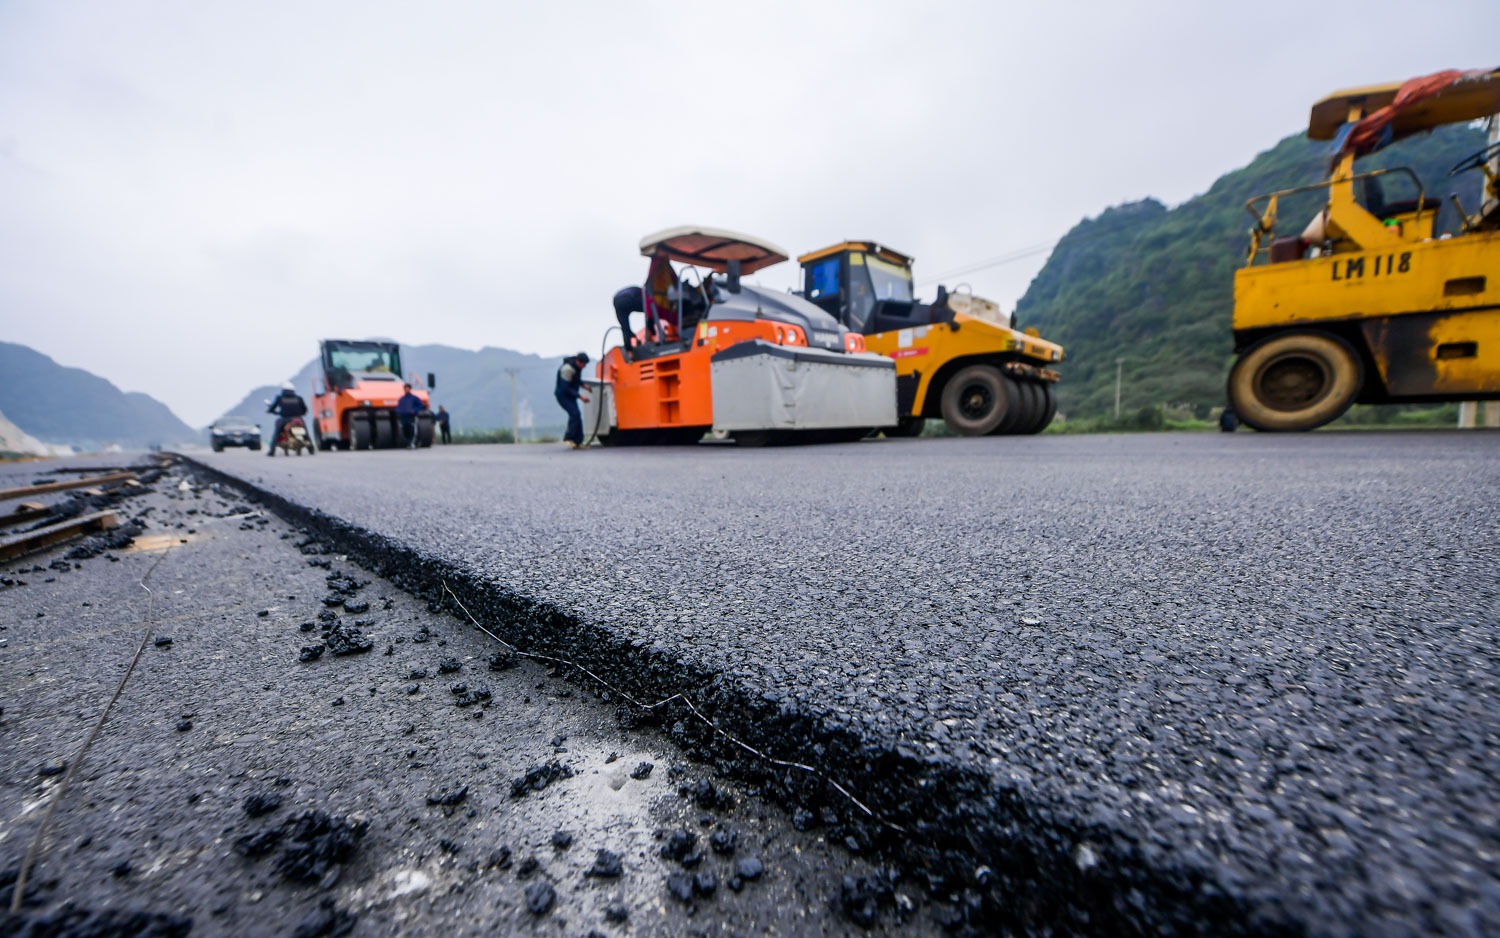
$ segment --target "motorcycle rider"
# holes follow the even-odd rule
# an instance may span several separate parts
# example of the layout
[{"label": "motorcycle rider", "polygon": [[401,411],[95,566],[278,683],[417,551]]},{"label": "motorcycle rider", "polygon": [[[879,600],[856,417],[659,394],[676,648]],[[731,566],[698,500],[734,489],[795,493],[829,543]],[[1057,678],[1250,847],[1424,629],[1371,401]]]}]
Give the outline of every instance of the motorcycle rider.
[{"label": "motorcycle rider", "polygon": [[304,417],[308,412],[307,404],[296,392],[293,383],[289,381],[282,384],[280,395],[267,407],[267,412],[279,415],[267,451],[267,457],[274,456],[275,450],[281,439],[281,435],[286,426],[292,419]]}]

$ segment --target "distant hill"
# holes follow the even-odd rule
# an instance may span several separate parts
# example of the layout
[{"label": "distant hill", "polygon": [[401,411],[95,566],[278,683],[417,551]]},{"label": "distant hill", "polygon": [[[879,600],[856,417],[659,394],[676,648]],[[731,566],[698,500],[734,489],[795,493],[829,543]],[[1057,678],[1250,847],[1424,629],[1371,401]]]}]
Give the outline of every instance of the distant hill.
[{"label": "distant hill", "polygon": [[[1017,306],[1017,321],[1064,345],[1067,354],[1059,394],[1061,411],[1069,417],[1112,413],[1117,359],[1123,358],[1122,410],[1128,414],[1147,404],[1191,403],[1203,410],[1223,403],[1225,381],[1232,358],[1231,326],[1233,273],[1244,262],[1252,219],[1243,206],[1250,197],[1320,181],[1324,176],[1328,146],[1299,135],[1286,138],[1242,168],[1224,175],[1205,193],[1170,209],[1153,199],[1114,207],[1077,225],[1059,243]],[[1447,126],[1435,133],[1403,142],[1361,162],[1360,169],[1409,165],[1426,185],[1426,194],[1445,200],[1440,229],[1454,230],[1456,214],[1446,203],[1449,191],[1460,190],[1468,211],[1478,196],[1478,173],[1448,180],[1445,173],[1455,162],[1485,146],[1484,133],[1468,126]],[[1312,195],[1282,202],[1279,215],[1294,234],[1320,205]],[[1396,186],[1388,183],[1388,198],[1408,198]]]},{"label": "distant hill", "polygon": [[62,366],[46,355],[19,344],[0,342],[0,410],[21,430],[44,443],[65,444],[89,451],[112,443],[129,448],[140,448],[154,444],[169,445],[199,440],[199,434],[176,417],[166,405],[140,392],[124,392],[108,381],[82,369]]},{"label": "distant hill", "polygon": [[[512,416],[510,378],[505,369],[517,368],[516,385],[522,435],[559,435],[566,419],[553,397],[555,375],[563,356],[545,357],[490,347],[474,351],[439,345],[402,345],[402,365],[408,374],[436,374],[437,388],[431,399],[434,409],[441,404],[452,414],[451,424],[455,432],[511,428]],[[265,401],[279,394],[278,385],[268,385],[255,389],[226,414],[240,414],[262,422],[267,431],[272,424],[265,420]],[[316,357],[291,377],[299,393],[309,400],[314,381],[322,376]]]}]

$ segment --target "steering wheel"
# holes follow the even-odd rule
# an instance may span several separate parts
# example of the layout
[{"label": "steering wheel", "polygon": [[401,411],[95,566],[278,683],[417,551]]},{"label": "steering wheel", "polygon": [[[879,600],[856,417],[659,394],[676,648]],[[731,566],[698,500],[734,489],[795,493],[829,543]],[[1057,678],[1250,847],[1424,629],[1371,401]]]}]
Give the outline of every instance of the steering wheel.
[{"label": "steering wheel", "polygon": [[1500,153],[1500,142],[1497,142],[1463,159],[1449,170],[1447,175],[1451,177],[1481,166]]}]

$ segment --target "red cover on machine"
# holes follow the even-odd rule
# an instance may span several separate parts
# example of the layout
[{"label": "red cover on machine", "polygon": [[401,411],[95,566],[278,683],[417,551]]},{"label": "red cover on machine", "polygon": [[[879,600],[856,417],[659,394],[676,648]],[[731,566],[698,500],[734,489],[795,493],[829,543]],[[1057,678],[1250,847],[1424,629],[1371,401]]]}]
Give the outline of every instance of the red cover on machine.
[{"label": "red cover on machine", "polygon": [[1372,112],[1356,123],[1345,139],[1335,159],[1350,151],[1361,156],[1379,149],[1390,141],[1382,139],[1383,133],[1399,112],[1443,90],[1469,75],[1483,74],[1485,70],[1471,71],[1451,69],[1411,79],[1402,84],[1391,104]]}]

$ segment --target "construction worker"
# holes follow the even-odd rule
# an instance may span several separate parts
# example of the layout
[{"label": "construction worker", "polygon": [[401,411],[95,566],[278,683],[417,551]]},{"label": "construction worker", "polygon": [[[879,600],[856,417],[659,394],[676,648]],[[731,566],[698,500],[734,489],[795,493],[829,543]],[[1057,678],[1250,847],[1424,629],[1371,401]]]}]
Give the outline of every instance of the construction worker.
[{"label": "construction worker", "polygon": [[558,403],[568,415],[568,423],[563,439],[571,449],[580,449],[583,443],[582,417],[578,404],[580,400],[586,402],[590,399],[582,393],[583,368],[590,360],[586,352],[580,352],[573,356],[565,358],[557,374],[555,390],[555,396]]},{"label": "construction worker", "polygon": [[613,304],[618,321],[623,334],[623,346],[627,352],[632,348],[635,338],[630,322],[630,313],[645,312],[643,289],[639,286],[627,286],[616,292],[613,298]]},{"label": "construction worker", "polygon": [[451,443],[450,425],[450,416],[443,405],[440,405],[436,417],[436,421],[440,432],[442,444],[447,444]]},{"label": "construction worker", "polygon": [[267,457],[273,457],[286,424],[295,418],[301,418],[309,412],[305,400],[298,395],[292,382],[282,383],[280,395],[268,405],[267,412],[278,415],[267,451]]},{"label": "construction worker", "polygon": [[424,410],[425,405],[421,398],[413,393],[410,384],[403,384],[403,396],[397,401],[396,412],[403,435],[404,445],[408,447],[415,447],[415,430],[416,418]]}]

